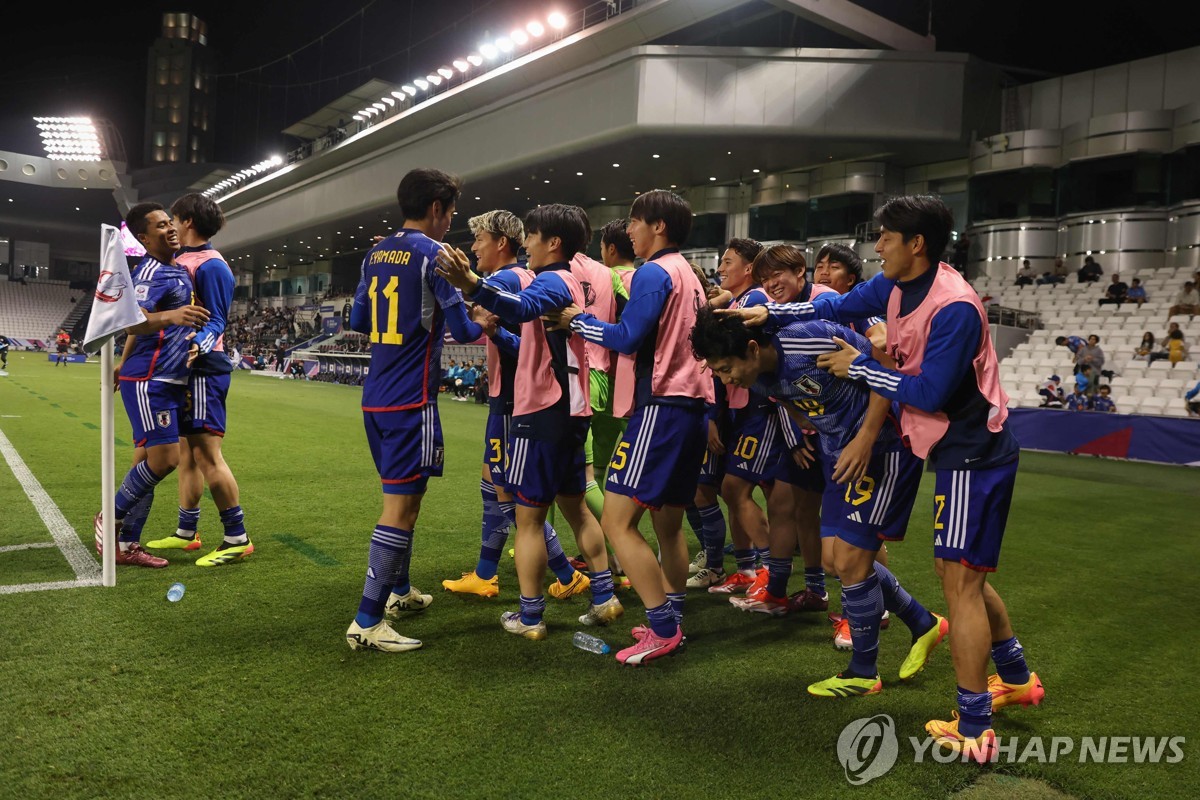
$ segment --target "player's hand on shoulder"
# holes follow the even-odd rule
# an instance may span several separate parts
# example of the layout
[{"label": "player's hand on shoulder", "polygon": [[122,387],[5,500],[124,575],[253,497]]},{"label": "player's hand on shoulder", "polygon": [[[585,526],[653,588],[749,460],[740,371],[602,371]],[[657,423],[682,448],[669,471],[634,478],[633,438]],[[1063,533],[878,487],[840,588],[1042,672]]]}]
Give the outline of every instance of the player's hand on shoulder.
[{"label": "player's hand on shoulder", "polygon": [[436,257],[437,264],[436,273],[458,289],[469,289],[474,287],[478,280],[471,270],[469,259],[462,250],[444,244]]},{"label": "player's hand on shoulder", "polygon": [[542,318],[552,330],[568,330],[572,320],[583,311],[578,306],[571,304],[565,308],[545,314]]}]

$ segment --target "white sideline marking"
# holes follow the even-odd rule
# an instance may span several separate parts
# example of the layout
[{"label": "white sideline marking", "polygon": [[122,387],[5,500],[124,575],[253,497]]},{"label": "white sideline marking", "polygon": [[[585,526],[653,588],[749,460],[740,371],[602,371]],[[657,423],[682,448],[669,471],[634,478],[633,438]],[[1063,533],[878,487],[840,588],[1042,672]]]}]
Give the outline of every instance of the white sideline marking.
[{"label": "white sideline marking", "polygon": [[100,566],[84,547],[77,534],[36,478],[28,468],[4,433],[0,429],[0,449],[10,468],[51,534],[55,544],[63,554],[76,575],[75,581],[0,587],[0,593],[35,590],[24,587],[59,588],[87,585],[99,585],[101,576]]},{"label": "white sideline marking", "polygon": [[36,543],[31,543],[18,545],[0,546],[0,553],[24,550],[28,549],[49,548],[56,547],[55,543],[51,542],[38,542]]},{"label": "white sideline marking", "polygon": [[28,592],[99,586],[101,582],[100,578],[84,579],[72,581],[51,582],[28,584],[0,586],[0,595]]}]

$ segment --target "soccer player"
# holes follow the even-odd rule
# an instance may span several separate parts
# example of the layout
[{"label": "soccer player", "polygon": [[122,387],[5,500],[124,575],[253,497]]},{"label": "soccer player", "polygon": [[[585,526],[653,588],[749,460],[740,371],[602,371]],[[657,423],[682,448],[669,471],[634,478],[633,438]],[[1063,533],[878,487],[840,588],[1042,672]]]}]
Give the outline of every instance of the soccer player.
[{"label": "soccer player", "polygon": [[351,329],[370,336],[370,369],[363,385],[362,407],[367,439],[382,484],[383,510],[371,538],[368,565],[361,602],[345,638],[351,648],[402,652],[422,647],[421,641],[399,635],[383,618],[408,610],[424,610],[433,600],[410,584],[409,571],[413,534],[429,478],[442,476],[444,451],[437,401],[440,357],[446,326],[458,342],[476,341],[483,331],[468,319],[460,293],[435,273],[435,261],[461,191],[461,180],[437,169],[415,169],[404,175],[396,193],[405,220],[400,230],[375,245],[366,255],[351,312]]},{"label": "soccer player", "polygon": [[[587,483],[585,495],[589,509],[598,520],[602,515],[604,495],[599,486],[594,465],[594,446],[597,427],[603,432],[606,449],[600,451],[606,465],[614,447],[616,426],[613,421],[612,404],[612,373],[615,366],[612,352],[593,342],[584,342],[589,366],[589,395],[593,412],[585,447]],[[580,283],[584,294],[586,312],[607,323],[614,323],[628,296],[619,276],[611,269],[580,252],[573,257],[570,263],[571,269]],[[604,474],[601,470],[599,477],[603,479]],[[592,237],[589,228],[588,241]]]},{"label": "soccer player", "polygon": [[500,623],[507,632],[535,640],[545,639],[543,580],[547,557],[544,534],[549,505],[555,501],[572,528],[591,571],[592,604],[579,621],[586,625],[605,625],[623,615],[623,608],[615,596],[602,530],[585,503],[584,443],[591,414],[586,353],[581,340],[561,331],[548,330],[541,317],[569,305],[585,303],[582,287],[568,264],[587,241],[590,230],[585,213],[579,207],[553,204],[532,209],[524,220],[528,266],[536,275],[520,293],[509,292],[497,277],[480,280],[471,270],[463,252],[448,248],[439,258],[439,272],[477,303],[506,321],[520,325],[520,342],[514,381],[514,404],[508,451],[508,488],[517,500],[515,561],[521,590],[520,611],[503,613]]},{"label": "soccer player", "polygon": [[[635,644],[616,653],[618,662],[635,666],[674,652],[683,642],[682,619],[689,559],[681,527],[684,508],[693,501],[705,443],[705,403],[713,399],[711,378],[698,370],[687,342],[697,311],[706,302],[701,285],[679,249],[690,231],[693,215],[686,201],[670,191],[653,190],[638,196],[632,206],[627,231],[637,256],[646,260],[630,281],[630,297],[616,325],[605,324],[582,312],[580,303],[563,310],[557,321],[584,338],[621,353],[635,355],[635,408],[610,464],[602,525],[626,573],[645,606],[649,625],[633,628]],[[638,523],[648,508],[658,540],[661,564],[638,530]]]},{"label": "soccer player", "polygon": [[[179,460],[179,416],[185,403],[188,374],[187,361],[195,329],[209,322],[207,310],[191,304],[193,284],[186,270],[174,263],[173,256],[178,247],[178,235],[166,210],[156,202],[135,205],[125,218],[128,228],[147,251],[133,273],[134,295],[146,320],[126,329],[130,336],[123,350],[118,385],[133,432],[136,462],[123,479],[115,500],[115,525],[118,536],[117,564],[154,568],[167,567],[167,560],[150,555],[140,546],[140,532],[152,505],[154,488],[177,467]],[[103,521],[100,512],[94,518],[97,552],[103,552]]]},{"label": "soccer player", "polygon": [[[821,500],[825,485],[820,459],[809,436],[781,409],[773,408],[783,445],[766,476],[775,483],[766,498],[770,553],[766,560],[767,580],[750,588],[744,598],[731,598],[731,603],[742,609],[780,616],[790,611],[824,611],[828,605],[821,555]],[[807,266],[802,249],[791,245],[777,245],[761,250],[752,267],[754,277],[773,302],[802,302],[833,289],[807,281]],[[792,568],[792,557],[799,544],[805,563],[805,590],[789,602],[786,591]]]},{"label": "soccer player", "polygon": [[8,353],[10,346],[10,341],[6,336],[0,335],[0,370],[7,370]]},{"label": "soccer player", "polygon": [[196,302],[210,312],[209,320],[192,341],[187,403],[180,425],[179,494],[179,521],[175,534],[147,543],[148,548],[194,550],[201,548],[198,526],[203,489],[206,483],[218,508],[224,531],[223,542],[214,550],[196,561],[197,566],[208,567],[232,563],[255,552],[246,532],[236,479],[220,451],[226,429],[226,401],[233,367],[224,349],[223,337],[236,282],[230,267],[209,241],[224,225],[224,216],[216,201],[194,192],[177,199],[170,209],[181,247],[175,255],[176,263],[186,269],[194,282]]},{"label": "soccer player", "polygon": [[[935,567],[942,581],[952,629],[951,648],[958,684],[957,719],[929,721],[925,729],[940,743],[982,761],[995,756],[992,710],[1011,704],[1039,704],[1045,693],[1039,678],[1029,670],[1000,595],[987,583],[987,574],[996,570],[1018,465],[1019,448],[1006,423],[1008,399],[999,384],[997,363],[984,309],[976,292],[954,269],[938,260],[952,229],[952,214],[940,199],[930,196],[899,196],[886,201],[874,214],[881,231],[874,250],[883,258],[883,271],[845,295],[819,297],[812,303],[774,309],[777,322],[806,318],[860,318],[886,313],[888,366],[843,342],[838,352],[822,355],[817,362],[839,376],[865,381],[873,391],[900,404],[900,430],[916,455],[925,458],[935,473],[934,542]],[[989,650],[998,674],[988,677],[986,669]],[[735,312],[764,319],[769,309]]]},{"label": "soccer player", "polygon": [[69,334],[61,327],[56,334],[56,343],[57,351],[55,363],[55,368],[61,363],[65,368],[68,362],[68,357],[71,338]]},{"label": "soccer player", "polygon": [[701,313],[692,337],[694,351],[720,379],[775,399],[787,411],[816,427],[828,464],[839,458],[852,441],[867,446],[868,462],[858,478],[825,493],[821,511],[823,525],[835,530],[833,545],[835,572],[841,577],[843,609],[849,620],[853,654],[848,668],[832,678],[808,686],[814,696],[843,697],[880,693],[882,687],[876,664],[880,626],[885,608],[896,612],[912,631],[913,644],[900,670],[901,681],[916,676],[949,629],[945,619],[931,613],[905,591],[887,568],[874,560],[882,540],[903,540],[921,476],[921,461],[905,448],[894,426],[885,423],[885,414],[869,411],[871,392],[865,385],[834,377],[816,366],[819,355],[836,351],[835,337],[843,337],[864,354],[871,354],[871,342],[851,330],[822,320],[794,323],[775,333],[747,328],[739,318],[716,318],[712,313]]},{"label": "soccer player", "polygon": [[[776,413],[767,399],[751,396],[747,390],[734,385],[726,387],[726,404],[730,417],[730,430],[728,441],[734,443],[724,462],[725,473],[720,492],[729,510],[730,533],[733,540],[736,569],[721,582],[708,588],[710,593],[725,594],[745,593],[765,584],[768,572],[765,565],[756,573],[756,560],[769,558],[769,530],[767,516],[752,495],[756,486],[768,487],[783,449],[783,441]],[[728,308],[744,308],[766,304],[770,299],[754,278],[753,263],[764,247],[755,240],[735,238],[729,241],[718,266],[722,289],[733,296]]]},{"label": "soccer player", "polygon": [[[515,525],[515,501],[507,489],[507,454],[514,400],[514,385],[520,340],[515,325],[500,326],[496,316],[476,305],[476,319],[488,335],[486,347],[488,375],[489,413],[485,429],[485,444],[480,489],[483,502],[480,551],[476,568],[457,579],[443,580],[442,585],[446,591],[492,597],[499,593],[497,572],[499,561],[509,534],[509,525]],[[533,281],[535,274],[516,261],[524,236],[524,227],[519,217],[507,211],[493,210],[467,220],[474,239],[471,247],[479,271],[510,293],[518,293]],[[546,522],[543,530],[550,567],[559,581],[549,589],[552,596],[562,599],[587,589],[588,579],[572,567],[552,526]]]}]

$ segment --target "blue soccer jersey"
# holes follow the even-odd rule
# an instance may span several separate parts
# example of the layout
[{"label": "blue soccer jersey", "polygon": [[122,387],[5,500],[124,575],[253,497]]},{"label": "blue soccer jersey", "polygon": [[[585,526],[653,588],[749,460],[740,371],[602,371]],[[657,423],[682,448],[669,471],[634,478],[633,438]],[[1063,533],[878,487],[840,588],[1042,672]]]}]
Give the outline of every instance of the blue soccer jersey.
[{"label": "blue soccer jersey", "polygon": [[370,369],[363,386],[363,411],[397,411],[419,408],[436,399],[440,374],[439,366],[446,324],[446,309],[464,302],[460,292],[435,273],[436,257],[442,246],[416,229],[402,229],[373,247],[365,258],[351,313],[351,328],[368,335],[371,343]]},{"label": "blue soccer jersey", "polygon": [[[154,380],[185,384],[189,371],[186,361],[191,342],[188,336],[194,332],[190,327],[175,325],[154,333],[137,335],[134,347],[121,368],[120,379],[124,381]],[[134,294],[139,306],[147,312],[169,311],[192,304],[193,284],[187,271],[180,266],[164,264],[147,255],[133,271]]]},{"label": "blue soccer jersey", "polygon": [[[816,365],[818,356],[840,349],[832,339],[837,336],[866,354],[871,354],[871,344],[865,337],[840,325],[822,319],[787,325],[772,335],[772,342],[778,353],[778,367],[775,373],[761,375],[754,387],[755,391],[789,404],[808,418],[819,434],[822,454],[834,461],[858,431],[866,414],[871,393],[866,384],[838,378]],[[893,448],[900,441],[893,425],[884,425],[876,449]]]}]

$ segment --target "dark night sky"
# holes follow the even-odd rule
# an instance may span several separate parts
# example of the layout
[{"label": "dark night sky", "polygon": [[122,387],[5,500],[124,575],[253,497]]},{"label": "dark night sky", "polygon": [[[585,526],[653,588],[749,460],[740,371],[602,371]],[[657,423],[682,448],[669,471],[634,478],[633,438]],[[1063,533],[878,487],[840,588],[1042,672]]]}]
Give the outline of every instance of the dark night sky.
[{"label": "dark night sky", "polygon": [[[568,12],[588,5],[587,0],[357,0],[341,3],[295,0],[287,4],[213,3],[151,0],[110,6],[104,16],[95,13],[15,18],[6,10],[6,31],[0,45],[0,150],[40,152],[31,116],[82,114],[112,118],[121,129],[132,163],[140,162],[147,48],[158,35],[162,11],[190,11],[209,23],[210,44],[218,53],[222,101],[217,158],[247,163],[296,144],[278,131],[373,77],[399,82],[429,71],[473,49],[486,36],[496,37],[555,8]],[[1050,74],[1065,74],[1200,45],[1200,27],[1182,23],[1178,4],[1159,0],[1079,3],[934,0],[933,30],[940,50],[970,53],[998,64]],[[899,6],[905,24],[923,30],[930,0],[920,0],[900,6],[893,0],[860,0],[861,5],[893,15]]]}]

